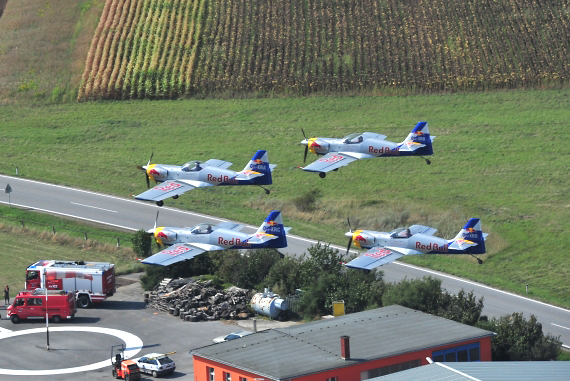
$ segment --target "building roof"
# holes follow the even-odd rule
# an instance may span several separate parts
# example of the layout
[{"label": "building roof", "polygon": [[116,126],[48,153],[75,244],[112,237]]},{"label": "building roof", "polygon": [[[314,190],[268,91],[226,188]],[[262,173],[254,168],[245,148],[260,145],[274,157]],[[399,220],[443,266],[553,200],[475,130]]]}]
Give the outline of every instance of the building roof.
[{"label": "building roof", "polygon": [[[271,329],[231,341],[195,349],[191,354],[253,373],[270,379],[279,380],[348,366],[368,361],[376,360],[436,347],[491,336],[492,332],[473,327],[397,305],[391,306],[279,329]],[[350,336],[350,360],[342,360],[340,350],[340,336]]]},{"label": "building roof", "polygon": [[534,381],[538,380],[551,381],[565,381],[569,379],[570,371],[570,362],[566,361],[554,362],[556,361],[529,361],[527,362],[471,362],[449,363],[436,363],[407,370],[376,378],[370,379],[370,381],[406,381],[410,380],[421,381]]}]

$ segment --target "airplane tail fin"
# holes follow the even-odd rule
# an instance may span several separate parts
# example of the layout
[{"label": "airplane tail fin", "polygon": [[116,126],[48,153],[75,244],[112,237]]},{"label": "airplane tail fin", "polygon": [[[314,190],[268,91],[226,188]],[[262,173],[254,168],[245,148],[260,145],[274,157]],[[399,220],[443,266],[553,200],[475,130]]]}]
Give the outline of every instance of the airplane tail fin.
[{"label": "airplane tail fin", "polygon": [[468,254],[482,254],[486,253],[485,241],[487,234],[482,232],[480,219],[476,218],[471,218],[463,228],[451,242],[449,246],[450,249],[463,250]]},{"label": "airplane tail fin", "polygon": [[400,147],[400,151],[412,151],[419,155],[433,155],[432,142],[435,138],[435,136],[430,136],[429,132],[428,123],[424,121],[420,121],[409,134]]},{"label": "airplane tail fin", "polygon": [[274,164],[269,164],[267,151],[263,150],[258,150],[242,171],[239,174],[250,175],[253,173],[262,174],[262,176],[257,175],[255,178],[255,183],[261,185],[268,185],[272,184],[272,179],[271,172],[277,166]]},{"label": "airplane tail fin", "polygon": [[[280,248],[287,247],[286,233],[289,229],[284,227],[282,222],[281,211],[273,210],[269,214],[257,231],[252,237],[257,237],[262,240],[265,241],[263,237],[267,237],[270,239],[266,241],[268,247],[276,248]],[[253,240],[248,241],[253,243]],[[273,238],[276,236],[278,238]]]}]

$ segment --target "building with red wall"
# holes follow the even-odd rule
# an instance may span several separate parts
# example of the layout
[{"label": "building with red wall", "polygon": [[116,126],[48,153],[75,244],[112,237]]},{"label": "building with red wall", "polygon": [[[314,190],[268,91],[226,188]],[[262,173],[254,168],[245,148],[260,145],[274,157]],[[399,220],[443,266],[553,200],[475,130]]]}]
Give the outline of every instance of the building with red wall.
[{"label": "building with red wall", "polygon": [[491,361],[491,332],[396,305],[334,318],[278,329],[271,329],[238,339],[193,350],[194,372],[196,381],[251,381],[255,380],[336,381],[359,381],[428,364],[427,357],[436,358],[440,361]]}]

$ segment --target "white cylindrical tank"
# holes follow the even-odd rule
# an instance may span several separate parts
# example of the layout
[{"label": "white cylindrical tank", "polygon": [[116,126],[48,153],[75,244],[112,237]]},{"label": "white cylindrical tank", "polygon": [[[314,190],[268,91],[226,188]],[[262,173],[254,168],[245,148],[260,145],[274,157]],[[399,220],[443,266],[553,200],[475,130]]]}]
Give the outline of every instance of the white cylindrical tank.
[{"label": "white cylindrical tank", "polygon": [[255,312],[261,315],[270,317],[274,319],[278,318],[282,311],[288,310],[288,303],[286,300],[282,299],[278,295],[271,292],[266,292],[264,293],[258,293],[254,295],[251,301],[251,305]]}]

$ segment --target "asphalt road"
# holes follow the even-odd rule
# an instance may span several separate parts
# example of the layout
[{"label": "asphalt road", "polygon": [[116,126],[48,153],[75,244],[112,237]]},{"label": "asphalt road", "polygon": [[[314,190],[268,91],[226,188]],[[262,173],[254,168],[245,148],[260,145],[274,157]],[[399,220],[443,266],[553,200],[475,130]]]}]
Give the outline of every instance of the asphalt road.
[{"label": "asphalt road", "polygon": [[[0,175],[0,202],[8,204],[8,195],[3,192],[7,184],[11,184],[12,192],[10,198],[13,205],[91,221],[130,230],[147,229],[153,227],[156,210],[160,210],[159,225],[180,226],[192,226],[202,222],[217,223],[225,220],[214,217],[166,207],[159,208],[154,204],[65,187],[13,177]],[[430,275],[442,279],[442,286],[451,293],[456,293],[460,290],[473,291],[477,297],[484,296],[484,308],[483,313],[491,317],[499,316],[515,312],[523,312],[527,318],[532,314],[543,324],[543,331],[560,337],[566,348],[570,349],[570,310],[554,306],[449,275],[398,262],[383,267],[385,281],[399,281],[405,277],[412,278]],[[300,255],[316,241],[288,234],[288,248],[281,251],[289,255]],[[257,227],[247,226],[243,231],[254,232]],[[285,225],[287,216],[284,216]]]}]

